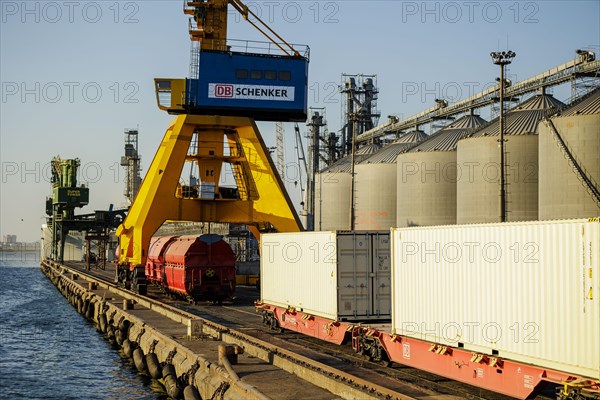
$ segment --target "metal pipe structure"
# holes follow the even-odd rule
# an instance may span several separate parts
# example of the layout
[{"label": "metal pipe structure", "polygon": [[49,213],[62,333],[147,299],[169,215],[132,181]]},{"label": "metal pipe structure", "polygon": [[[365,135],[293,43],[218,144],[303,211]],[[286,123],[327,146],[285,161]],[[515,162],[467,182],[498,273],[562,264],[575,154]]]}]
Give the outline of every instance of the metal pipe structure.
[{"label": "metal pipe structure", "polygon": [[351,152],[352,144],[348,142],[353,140],[354,136],[353,132],[355,128],[354,122],[355,118],[354,107],[354,94],[356,87],[355,77],[350,77],[344,82],[342,82],[343,88],[342,93],[346,93],[346,105],[345,116],[346,122],[343,129],[342,146],[342,155],[347,155],[350,150]]},{"label": "metal pipe structure", "polygon": [[356,139],[356,131],[357,130],[353,129],[352,145],[351,150],[351,189],[350,194],[351,198],[350,219],[350,230],[353,231],[355,230],[355,169]]},{"label": "metal pipe structure", "polygon": [[509,65],[517,54],[512,51],[510,51],[494,52],[490,53],[494,64],[500,65],[500,110],[499,123],[500,137],[499,141],[500,155],[500,191],[499,195],[500,209],[499,222],[506,222],[506,193],[505,170],[505,150],[504,127],[504,89],[506,81],[505,78],[505,65]]},{"label": "metal pipe structure", "polygon": [[306,223],[306,229],[310,231],[315,230],[315,220],[314,216],[315,208],[315,178],[320,169],[321,147],[320,149],[321,135],[321,127],[325,126],[323,115],[324,109],[318,109],[323,111],[313,111],[310,120],[307,124],[310,128],[309,138],[310,142],[309,149],[309,162],[310,168],[307,174],[308,182],[307,186]]}]

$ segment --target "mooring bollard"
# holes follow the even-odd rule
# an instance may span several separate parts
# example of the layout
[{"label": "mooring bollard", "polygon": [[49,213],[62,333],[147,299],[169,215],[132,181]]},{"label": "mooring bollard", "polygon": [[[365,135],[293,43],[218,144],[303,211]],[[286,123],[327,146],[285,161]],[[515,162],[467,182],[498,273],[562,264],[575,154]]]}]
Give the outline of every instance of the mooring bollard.
[{"label": "mooring bollard", "polygon": [[219,345],[218,350],[218,358],[220,363],[225,357],[231,365],[236,365],[238,361],[238,355],[244,353],[243,348],[237,345]]},{"label": "mooring bollard", "polygon": [[134,305],[132,301],[128,299],[124,299],[123,302],[123,310],[130,310],[134,309]]},{"label": "mooring bollard", "polygon": [[238,360],[238,354],[243,354],[243,350],[240,346],[234,345],[229,346],[229,345],[220,344],[218,347],[218,361],[221,366],[223,366],[230,376],[234,381],[239,381],[240,379],[236,372],[233,370],[232,365],[237,364]]}]

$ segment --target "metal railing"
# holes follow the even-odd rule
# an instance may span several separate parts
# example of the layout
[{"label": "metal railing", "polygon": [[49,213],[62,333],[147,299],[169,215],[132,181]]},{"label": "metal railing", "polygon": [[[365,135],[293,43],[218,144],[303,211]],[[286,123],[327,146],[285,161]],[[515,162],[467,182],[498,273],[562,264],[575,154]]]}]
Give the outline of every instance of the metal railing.
[{"label": "metal railing", "polygon": [[216,156],[213,157],[240,157],[244,154],[242,146],[240,143],[232,143],[226,140],[220,141],[215,141],[199,140],[197,133],[194,133],[188,150],[187,156],[191,157],[210,158],[214,156],[210,155],[198,155],[198,146],[201,142],[203,149],[222,149],[222,155]]},{"label": "metal railing", "polygon": [[[211,39],[206,41],[202,46],[203,50],[221,50],[225,48],[229,51],[234,52],[267,55],[271,55],[286,56],[286,53],[279,48],[285,44],[281,43],[277,43],[261,41],[234,39],[221,40]],[[304,58],[309,59],[310,57],[310,48],[308,45],[298,44],[291,44],[298,53]]]}]

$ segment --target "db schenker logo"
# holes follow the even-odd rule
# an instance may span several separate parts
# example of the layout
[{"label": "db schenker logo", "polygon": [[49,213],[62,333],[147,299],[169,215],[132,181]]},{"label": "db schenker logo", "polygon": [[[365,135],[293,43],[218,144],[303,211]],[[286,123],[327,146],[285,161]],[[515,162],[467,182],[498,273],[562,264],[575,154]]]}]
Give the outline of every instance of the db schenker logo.
[{"label": "db schenker logo", "polygon": [[215,87],[215,97],[220,98],[232,98],[234,95],[234,85],[228,84],[216,84]]}]

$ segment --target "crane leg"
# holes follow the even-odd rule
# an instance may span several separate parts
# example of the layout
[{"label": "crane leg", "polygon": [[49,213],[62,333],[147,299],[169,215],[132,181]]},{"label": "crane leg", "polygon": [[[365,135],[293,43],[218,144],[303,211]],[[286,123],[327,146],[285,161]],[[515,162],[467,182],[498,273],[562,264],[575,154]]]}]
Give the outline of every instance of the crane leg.
[{"label": "crane leg", "polygon": [[[145,178],[125,220],[118,228],[117,234],[120,238],[120,264],[133,268],[144,265],[151,237],[166,220],[183,221],[238,223],[259,226],[272,225],[277,231],[292,232],[301,230],[301,224],[265,145],[253,120],[248,118],[188,115],[180,115],[172,121],[149,168]],[[215,199],[183,198],[178,187],[182,170],[186,161],[196,160],[200,168],[201,180],[215,184]],[[232,163],[239,192],[238,198],[221,198],[218,187],[219,176],[222,162]],[[222,149],[207,150],[207,146],[215,146],[215,137],[223,143],[228,143],[230,154],[224,155]],[[198,135],[198,148],[196,154],[189,155],[190,144],[195,131]],[[203,167],[218,171],[211,177],[204,177]]]}]

